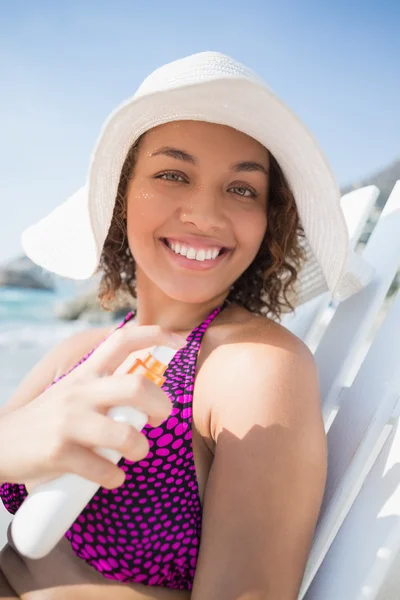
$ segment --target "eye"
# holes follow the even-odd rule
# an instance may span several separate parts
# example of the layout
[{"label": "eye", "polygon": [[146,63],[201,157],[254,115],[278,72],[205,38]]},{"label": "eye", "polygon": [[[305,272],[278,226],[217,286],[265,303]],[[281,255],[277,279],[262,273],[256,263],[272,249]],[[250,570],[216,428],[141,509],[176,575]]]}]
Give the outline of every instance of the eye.
[{"label": "eye", "polygon": [[184,177],[180,174],[176,172],[171,171],[167,171],[159,174],[154,177],[157,179],[159,179],[167,181],[176,182],[182,182],[187,183],[187,182]]},{"label": "eye", "polygon": [[257,197],[257,195],[256,191],[251,188],[243,186],[235,186],[228,189],[230,190],[227,190],[233,192],[233,193],[243,197],[249,198],[253,198]]}]

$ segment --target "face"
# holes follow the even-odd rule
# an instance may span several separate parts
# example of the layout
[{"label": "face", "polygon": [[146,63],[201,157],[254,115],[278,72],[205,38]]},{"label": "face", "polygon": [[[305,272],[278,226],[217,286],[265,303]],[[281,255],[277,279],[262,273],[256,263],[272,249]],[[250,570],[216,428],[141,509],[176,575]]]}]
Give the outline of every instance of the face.
[{"label": "face", "polygon": [[266,231],[269,157],[267,150],[251,137],[225,126],[196,121],[181,121],[161,125],[146,133],[141,141],[133,174],[128,187],[127,202],[127,229],[129,246],[136,263],[138,290],[143,281],[158,288],[169,297],[182,302],[201,303],[226,295],[230,287],[252,262],[257,253]]}]

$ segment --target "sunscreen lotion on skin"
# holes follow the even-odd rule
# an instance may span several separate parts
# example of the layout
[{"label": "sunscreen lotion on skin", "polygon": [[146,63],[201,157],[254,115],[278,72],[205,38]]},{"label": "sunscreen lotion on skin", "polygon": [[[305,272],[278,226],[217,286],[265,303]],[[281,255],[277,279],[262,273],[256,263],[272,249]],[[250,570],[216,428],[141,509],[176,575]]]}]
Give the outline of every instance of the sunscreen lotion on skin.
[{"label": "sunscreen lotion on skin", "polygon": [[[11,536],[16,549],[22,555],[31,559],[38,559],[47,555],[57,544],[69,529],[99,488],[99,484],[72,473],[66,473],[57,478],[45,483],[37,485],[30,493],[14,516],[11,526]],[[139,372],[160,387],[164,381],[164,372],[177,350],[164,346],[155,346],[144,360],[137,359],[128,373]],[[149,417],[142,412],[130,406],[112,407],[106,415],[118,422],[127,422],[139,431],[144,427]],[[95,451],[116,465],[122,456],[115,450],[99,448]]]}]

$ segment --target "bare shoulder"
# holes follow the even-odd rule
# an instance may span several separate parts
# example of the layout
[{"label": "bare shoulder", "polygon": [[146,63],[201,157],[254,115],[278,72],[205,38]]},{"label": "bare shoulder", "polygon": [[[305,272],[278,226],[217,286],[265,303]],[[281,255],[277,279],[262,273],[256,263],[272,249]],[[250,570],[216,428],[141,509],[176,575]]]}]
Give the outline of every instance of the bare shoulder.
[{"label": "bare shoulder", "polygon": [[[320,421],[320,405],[318,372],[313,355],[307,346],[298,338],[283,326],[267,318],[255,316],[241,309],[232,316],[227,314],[226,323],[221,320],[209,337],[207,350],[201,364],[196,382],[196,395],[208,422],[211,439],[216,442],[219,432],[225,427],[231,427],[237,430],[259,424],[277,420],[282,425],[309,417]],[[245,406],[249,417],[244,418]]]},{"label": "bare shoulder", "polygon": [[216,327],[210,330],[210,335],[206,343],[203,362],[210,368],[219,368],[221,361],[228,359],[238,362],[244,360],[248,361],[257,360],[257,355],[264,358],[268,358],[268,363],[283,360],[304,361],[315,366],[314,358],[308,347],[296,336],[282,325],[268,318],[254,315],[238,306],[231,313],[224,315],[225,318],[220,320]]},{"label": "bare shoulder", "polygon": [[115,327],[100,327],[98,328],[91,328],[78,332],[63,340],[50,350],[28,373],[22,381],[14,393],[3,408],[4,411],[11,410],[29,402],[42,393],[56,378],[72,369],[79,360],[93,349],[112,332]]}]

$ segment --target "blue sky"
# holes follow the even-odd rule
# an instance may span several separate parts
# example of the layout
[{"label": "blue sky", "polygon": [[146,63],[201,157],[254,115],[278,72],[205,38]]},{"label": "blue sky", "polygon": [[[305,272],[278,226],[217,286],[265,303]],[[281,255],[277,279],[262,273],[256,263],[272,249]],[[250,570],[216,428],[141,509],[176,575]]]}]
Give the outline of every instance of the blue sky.
[{"label": "blue sky", "polygon": [[177,1],[150,0],[143,2],[132,0],[34,0],[0,0],[0,200],[3,217],[0,222],[0,262],[19,253],[19,232],[48,212],[84,182],[91,152],[103,121],[114,107],[132,94],[145,76],[161,64],[198,51],[217,50],[231,55],[258,72],[278,95],[289,104],[312,130],[330,161],[340,184],[353,182],[400,157],[400,83],[399,72],[400,40],[398,34],[400,3],[396,0],[339,0],[327,3],[315,0],[225,0]]}]

